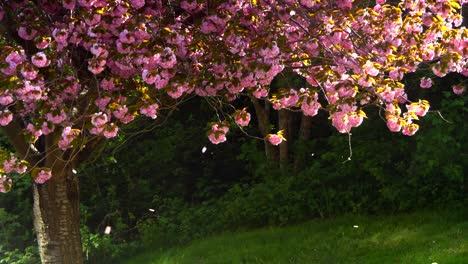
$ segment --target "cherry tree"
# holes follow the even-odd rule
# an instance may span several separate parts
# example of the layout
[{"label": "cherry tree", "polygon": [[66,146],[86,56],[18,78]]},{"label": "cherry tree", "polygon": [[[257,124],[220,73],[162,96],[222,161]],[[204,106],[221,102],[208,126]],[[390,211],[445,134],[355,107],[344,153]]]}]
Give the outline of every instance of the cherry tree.
[{"label": "cherry tree", "polygon": [[[366,119],[365,107],[372,106],[381,108],[390,131],[414,136],[418,129],[417,121],[429,111],[429,102],[423,100],[411,101],[407,99],[403,77],[408,73],[423,70],[426,77],[420,80],[421,88],[430,89],[433,79],[452,73],[468,76],[468,31],[463,25],[462,7],[467,1],[443,0],[367,1],[337,0],[324,1],[302,0],[231,0],[225,1],[207,0],[0,0],[0,127],[15,149],[14,154],[2,149],[0,157],[0,192],[8,192],[21,175],[31,175],[34,193],[34,223],[42,263],[83,263],[79,226],[79,183],[75,168],[108,139],[118,136],[123,126],[141,117],[156,119],[188,98],[195,96],[205,97],[216,108],[245,96],[252,100],[263,139],[270,144],[284,146],[287,133],[281,126],[275,133],[269,130],[260,102],[266,102],[284,115],[289,110],[301,111],[306,116],[314,116],[320,111],[327,112],[334,127],[341,133],[348,133]],[[225,141],[232,123],[240,127],[249,125],[251,115],[245,107],[228,113],[220,112],[208,129],[208,138],[214,145]],[[282,89],[272,92],[269,86],[274,77],[285,69],[296,72],[308,81],[302,89]],[[463,94],[466,84],[462,82],[453,87],[455,94]]]}]

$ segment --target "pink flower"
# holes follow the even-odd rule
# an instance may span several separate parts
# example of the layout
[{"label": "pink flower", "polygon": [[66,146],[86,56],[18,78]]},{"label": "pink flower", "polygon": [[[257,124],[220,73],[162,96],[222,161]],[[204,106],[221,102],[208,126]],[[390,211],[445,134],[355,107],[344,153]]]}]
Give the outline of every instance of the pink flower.
[{"label": "pink flower", "polygon": [[98,98],[95,103],[101,111],[104,111],[106,107],[109,103],[111,99],[110,97],[106,96],[104,97]]},{"label": "pink flower", "polygon": [[397,69],[394,69],[389,72],[389,76],[392,80],[397,81],[401,80],[402,79],[404,74],[401,70]]},{"label": "pink flower", "polygon": [[50,122],[43,122],[42,127],[41,125],[41,130],[44,135],[48,135],[49,134],[55,130],[55,126],[54,125],[49,123]]},{"label": "pink flower", "polygon": [[365,65],[363,66],[364,68],[364,70],[368,75],[373,76],[377,76],[379,73],[379,71],[376,67],[375,69],[374,63],[370,62],[372,61],[367,61]]},{"label": "pink flower", "polygon": [[428,102],[424,100],[420,100],[419,102],[410,104],[411,105],[406,105],[408,112],[412,112],[418,116],[425,116],[428,111],[430,107]]},{"label": "pink flower", "polygon": [[159,105],[155,103],[156,104],[146,105],[145,105],[140,108],[140,112],[141,114],[149,117],[153,119],[156,119],[157,117],[157,110],[159,107]]},{"label": "pink flower", "polygon": [[92,26],[98,24],[101,20],[101,15],[99,14],[92,14],[92,18],[91,19],[87,18],[85,18],[85,23],[88,25]]},{"label": "pink flower", "polygon": [[237,110],[233,115],[234,120],[235,119],[236,124],[237,124],[240,126],[246,126],[249,124],[251,117],[250,113],[249,113],[244,109],[240,110]]},{"label": "pink flower", "polygon": [[167,47],[166,47],[161,55],[161,59],[159,63],[160,66],[166,69],[170,69],[174,67],[176,64],[177,63],[177,59],[171,48]]},{"label": "pink flower", "polygon": [[395,98],[395,93],[396,95],[395,91],[393,91],[389,88],[386,89],[386,90],[381,93],[380,94],[380,95],[385,102],[392,102]]},{"label": "pink flower", "polygon": [[130,2],[131,6],[135,9],[139,9],[145,5],[145,0],[130,0]]},{"label": "pink flower", "polygon": [[465,86],[463,84],[459,84],[457,85],[453,85],[452,88],[453,92],[458,95],[459,95],[463,94],[465,90]]},{"label": "pink flower", "polygon": [[212,125],[211,130],[208,136],[209,140],[214,144],[218,144],[227,141],[226,134],[229,130],[229,128],[225,125],[221,123],[216,123]]},{"label": "pink flower", "polygon": [[148,84],[153,84],[156,80],[157,73],[155,72],[153,73],[152,71],[145,69],[142,72],[142,77],[143,81],[144,81]]},{"label": "pink flower", "polygon": [[13,118],[13,114],[7,108],[6,110],[0,111],[0,124],[1,126],[5,126],[9,124],[12,120]]},{"label": "pink flower", "polygon": [[91,118],[91,122],[93,126],[98,127],[99,127],[105,124],[109,121],[106,113],[99,112],[99,113],[94,114]]},{"label": "pink flower", "polygon": [[50,38],[40,38],[36,43],[36,47],[39,49],[44,49],[48,47],[49,47],[50,43]]},{"label": "pink flower", "polygon": [[106,79],[102,79],[100,83],[100,87],[104,89],[105,90],[111,90],[116,87],[115,86],[114,79],[112,78],[108,79],[104,78]]},{"label": "pink flower", "polygon": [[32,135],[37,138],[41,136],[42,135],[42,131],[40,129],[36,129],[34,125],[30,123],[26,126],[26,130],[32,134],[30,135]]},{"label": "pink flower", "polygon": [[271,134],[267,136],[268,140],[271,144],[276,146],[280,144],[281,142],[282,144],[283,138],[279,135],[275,134]]},{"label": "pink flower", "polygon": [[63,109],[59,111],[61,112],[56,113],[52,113],[50,112],[46,114],[46,119],[54,124],[59,124],[63,122],[67,119],[67,116]]},{"label": "pink flower", "polygon": [[301,106],[301,110],[302,110],[304,115],[310,116],[314,116],[318,114],[318,111],[321,106],[319,102],[318,101],[318,94],[316,93],[315,92],[313,97],[306,96],[308,97],[304,98]]},{"label": "pink flower", "polygon": [[205,34],[215,33],[219,33],[225,29],[227,21],[222,19],[215,15],[211,15],[213,16],[206,17],[203,21],[201,25],[200,31]]},{"label": "pink flower", "polygon": [[351,9],[352,7],[352,0],[337,0],[336,2],[339,8],[342,9]]},{"label": "pink flower", "polygon": [[57,28],[53,30],[52,34],[54,38],[57,42],[62,44],[66,44],[68,36],[68,33],[66,29],[59,29]]},{"label": "pink flower", "polygon": [[20,69],[20,71],[23,77],[28,80],[32,80],[36,78],[38,74],[38,73],[37,69],[33,66],[29,64],[23,64]]},{"label": "pink flower", "polygon": [[420,83],[420,87],[423,88],[430,88],[432,85],[432,79],[428,78],[421,78]]},{"label": "pink flower", "polygon": [[69,126],[68,126],[64,128],[62,132],[62,138],[59,140],[58,145],[64,151],[69,148],[71,143],[75,140],[75,138],[79,135],[80,131],[76,129],[73,129]]},{"label": "pink flower", "polygon": [[13,97],[9,91],[10,90],[7,90],[3,92],[0,92],[0,104],[4,106],[6,106],[10,104],[14,101]]},{"label": "pink flower", "polygon": [[381,5],[385,4],[386,0],[376,0],[376,3],[380,5]]},{"label": "pink flower", "polygon": [[109,53],[102,45],[95,44],[90,47],[90,52],[97,57],[107,58]]},{"label": "pink flower", "polygon": [[405,135],[410,136],[414,135],[418,130],[419,128],[420,127],[416,124],[410,124],[403,127],[402,133]]},{"label": "pink flower", "polygon": [[258,88],[254,90],[252,94],[257,98],[259,98],[259,99],[267,96],[268,94],[268,90],[264,89],[265,88],[258,87]]},{"label": "pink flower", "polygon": [[103,134],[106,138],[112,138],[116,136],[118,132],[119,129],[118,128],[114,123],[111,123],[104,129]]},{"label": "pink flower", "polygon": [[106,63],[106,60],[102,58],[94,58],[88,61],[88,70],[94,74],[96,75],[104,71]]},{"label": "pink flower", "polygon": [[63,7],[66,9],[73,10],[75,8],[76,4],[76,0],[63,0],[62,3],[63,3]]},{"label": "pink flower", "polygon": [[388,127],[390,131],[395,132],[399,132],[401,129],[402,125],[400,123],[398,118],[393,116],[392,116],[388,119],[387,120],[387,127]]},{"label": "pink flower", "polygon": [[49,170],[45,170],[43,169],[42,171],[41,169],[34,180],[35,182],[39,184],[43,184],[47,181],[52,177],[52,172]]},{"label": "pink flower", "polygon": [[5,59],[6,62],[13,68],[15,68],[24,61],[24,59],[18,51],[13,51],[9,53]]},{"label": "pink flower", "polygon": [[18,161],[18,159],[17,158],[12,156],[8,160],[4,160],[3,163],[3,170],[7,173],[11,173],[9,172],[15,171],[18,173],[22,174],[23,173],[27,170],[27,167],[24,162]]},{"label": "pink flower", "polygon": [[198,5],[196,0],[190,1],[185,0],[181,2],[181,8],[189,12],[194,12],[200,9],[199,5]]},{"label": "pink flower", "polygon": [[332,115],[332,125],[341,133],[346,133],[350,132],[351,128],[351,124],[349,122],[347,113],[343,112],[344,111],[340,111],[333,114]]},{"label": "pink flower", "polygon": [[354,112],[348,115],[348,120],[349,124],[353,127],[357,127],[361,125],[363,121],[364,116],[363,116],[358,113]]},{"label": "pink flower", "polygon": [[0,192],[2,193],[6,193],[11,189],[12,185],[12,180],[3,175],[1,176],[0,177]]},{"label": "pink flower", "polygon": [[50,60],[47,59],[47,57],[44,52],[39,52],[32,56],[31,60],[34,65],[40,68],[49,66],[50,64]]},{"label": "pink flower", "polygon": [[37,30],[34,29],[29,27],[25,27],[21,26],[18,30],[18,34],[22,39],[27,40],[32,40],[35,36],[37,34]]},{"label": "pink flower", "polygon": [[130,44],[135,42],[135,38],[132,33],[125,29],[119,35],[119,40],[123,43]]}]

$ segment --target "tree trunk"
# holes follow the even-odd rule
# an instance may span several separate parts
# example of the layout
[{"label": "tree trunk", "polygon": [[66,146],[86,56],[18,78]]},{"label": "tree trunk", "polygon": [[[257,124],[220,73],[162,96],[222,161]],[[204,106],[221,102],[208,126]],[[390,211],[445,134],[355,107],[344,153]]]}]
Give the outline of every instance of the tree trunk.
[{"label": "tree trunk", "polygon": [[77,176],[73,175],[71,165],[57,159],[52,169],[52,178],[44,184],[35,184],[33,189],[34,199],[33,211],[34,215],[34,225],[37,237],[40,255],[42,263],[47,264],[57,263],[64,264],[79,264],[83,263],[82,247],[80,233],[79,196],[79,188]]},{"label": "tree trunk", "polygon": [[[310,139],[311,135],[312,119],[312,117],[302,114],[300,127],[299,130],[298,140],[301,142],[304,142]],[[300,153],[295,153],[294,169],[297,171],[303,167],[304,161],[306,154],[302,148],[299,152]]]},{"label": "tree trunk", "polygon": [[80,233],[79,188],[78,177],[73,173],[74,161],[70,156],[75,156],[71,153],[67,152],[65,153],[56,147],[54,143],[54,135],[48,135],[45,139],[45,159],[43,165],[48,168],[52,169],[52,178],[44,184],[34,184],[33,192],[34,202],[33,207],[34,223],[41,260],[43,264],[83,264],[83,253]]},{"label": "tree trunk", "polygon": [[[250,96],[251,100],[254,106],[258,123],[259,129],[263,137],[266,137],[270,132],[270,114],[266,104],[269,104],[265,102],[265,106],[262,106],[257,98]],[[277,149],[266,140],[264,141],[265,153],[265,154],[268,160],[274,163],[275,162],[277,161]]]},{"label": "tree trunk", "polygon": [[289,159],[289,144],[288,140],[292,137],[290,137],[289,124],[290,114],[289,110],[285,109],[282,109],[278,111],[279,119],[279,130],[283,130],[283,135],[285,139],[287,140],[282,142],[279,146],[280,156],[280,168],[284,169],[288,165]]},{"label": "tree trunk", "polygon": [[54,138],[58,135],[49,134],[41,144],[38,143],[40,151],[27,144],[24,137],[21,133],[21,125],[17,120],[13,120],[9,125],[1,128],[7,138],[14,147],[17,154],[20,158],[27,160],[31,165],[42,166],[52,169],[52,178],[43,184],[33,184],[33,194],[34,202],[33,207],[34,225],[37,237],[39,251],[42,263],[47,264],[57,263],[64,264],[79,264],[83,263],[82,247],[80,233],[79,194],[79,186],[77,176],[73,174],[74,163],[71,159],[64,157],[64,153],[56,146]]}]

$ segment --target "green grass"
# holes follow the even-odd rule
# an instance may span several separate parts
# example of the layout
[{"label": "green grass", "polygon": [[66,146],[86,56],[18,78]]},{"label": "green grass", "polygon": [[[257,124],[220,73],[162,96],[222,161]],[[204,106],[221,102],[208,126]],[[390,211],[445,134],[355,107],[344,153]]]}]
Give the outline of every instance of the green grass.
[{"label": "green grass", "polygon": [[328,263],[332,264],[343,263],[416,263],[461,264],[468,263],[468,210],[459,209],[450,211],[419,212],[405,215],[368,217],[358,216],[346,216],[325,220],[318,219],[299,225],[281,228],[270,228],[247,232],[227,233],[197,241],[183,248],[176,248],[161,252],[153,252],[149,251],[126,262],[126,264],[209,264],[238,263],[266,263],[270,264],[281,263]]}]

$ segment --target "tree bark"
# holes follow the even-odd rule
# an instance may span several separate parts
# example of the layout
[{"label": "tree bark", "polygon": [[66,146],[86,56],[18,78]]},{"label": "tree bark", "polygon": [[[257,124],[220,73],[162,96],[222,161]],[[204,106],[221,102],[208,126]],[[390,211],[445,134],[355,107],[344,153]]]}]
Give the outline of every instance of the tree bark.
[{"label": "tree bark", "polygon": [[[303,142],[309,140],[311,136],[312,118],[312,117],[302,114],[300,127],[299,130],[298,141]],[[297,171],[303,167],[305,156],[305,152],[302,150],[300,150],[299,153],[295,153],[294,168]]]},{"label": "tree bark", "polygon": [[83,263],[82,245],[81,241],[80,230],[79,197],[79,186],[77,176],[73,174],[71,163],[61,160],[54,155],[50,155],[47,162],[48,167],[52,168],[52,178],[44,184],[34,184],[33,190],[34,198],[33,212],[34,214],[34,224],[42,263],[47,264],[79,264]]},{"label": "tree bark", "polygon": [[43,264],[83,264],[83,253],[80,233],[79,188],[78,177],[73,173],[74,163],[71,153],[65,153],[56,147],[53,133],[45,137],[45,158],[43,164],[46,167],[52,169],[52,178],[43,184],[34,184],[33,191],[34,204],[33,205],[34,223],[41,260]]},{"label": "tree bark", "polygon": [[24,136],[20,133],[21,125],[17,120],[13,120],[8,126],[2,127],[2,131],[14,147],[19,158],[27,160],[32,165],[40,167],[43,166],[52,169],[52,178],[44,184],[33,184],[33,194],[34,202],[33,207],[34,225],[36,233],[41,261],[43,264],[83,264],[83,259],[80,232],[79,195],[79,185],[77,176],[73,174],[74,163],[69,157],[64,157],[64,153],[54,143],[54,139],[57,135],[49,134],[45,139],[44,145],[39,146],[40,152],[26,143]]},{"label": "tree bark", "polygon": [[280,158],[280,168],[283,169],[288,165],[289,159],[289,143],[288,141],[290,138],[289,124],[290,114],[289,110],[285,109],[282,109],[278,111],[279,120],[278,118],[279,126],[279,130],[283,130],[283,136],[287,140],[282,142],[279,146],[280,155],[279,160]]},{"label": "tree bark", "polygon": [[[251,100],[254,106],[256,113],[259,129],[263,137],[266,137],[270,132],[270,117],[269,112],[266,106],[265,107],[261,105],[260,101],[256,98],[252,96],[251,95]],[[277,161],[277,149],[266,140],[264,142],[265,154],[268,160],[273,162]]]}]

